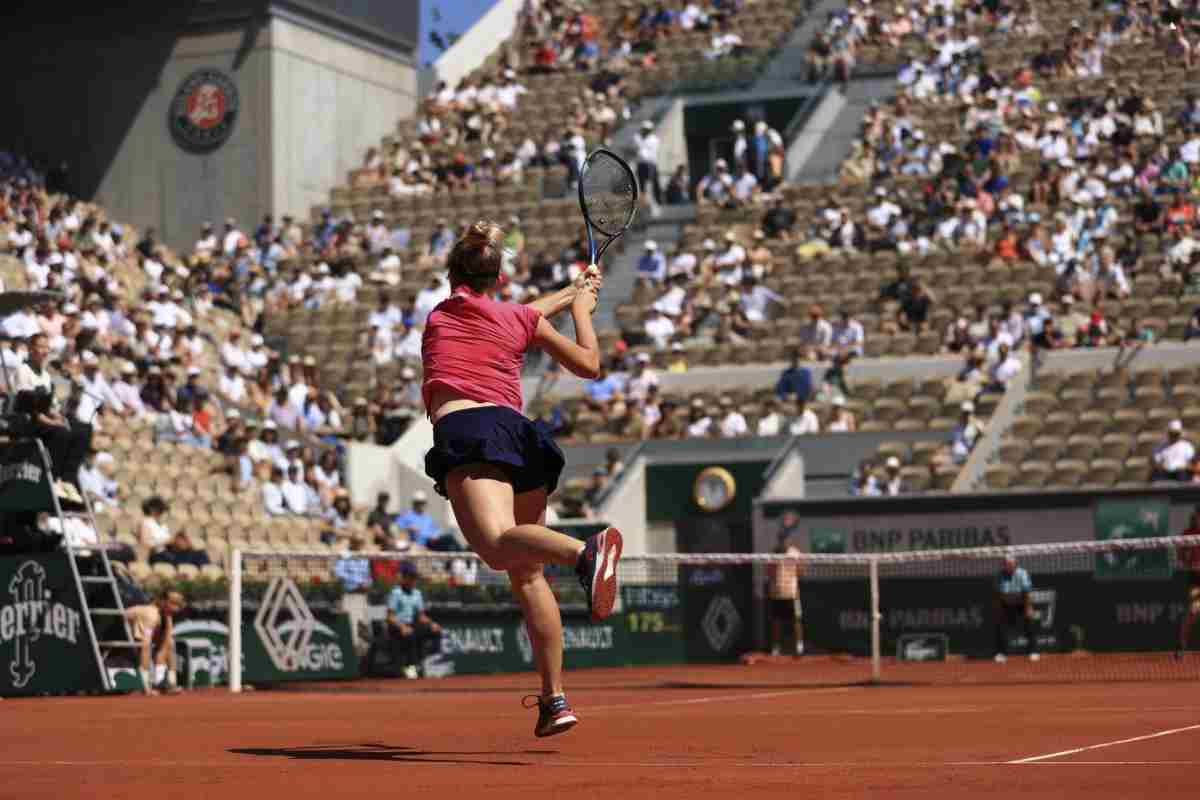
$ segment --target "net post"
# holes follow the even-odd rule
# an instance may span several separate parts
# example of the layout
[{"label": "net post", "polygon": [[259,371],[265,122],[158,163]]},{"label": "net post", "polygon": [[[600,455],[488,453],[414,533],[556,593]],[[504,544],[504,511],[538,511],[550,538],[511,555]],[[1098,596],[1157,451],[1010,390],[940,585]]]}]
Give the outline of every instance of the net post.
[{"label": "net post", "polygon": [[873,683],[879,683],[881,679],[881,619],[879,599],[879,562],[877,557],[871,557],[869,561],[871,644],[871,666]]},{"label": "net post", "polygon": [[231,556],[229,588],[228,653],[229,691],[236,693],[242,691],[242,610],[241,606],[243,554],[241,549],[233,549]]}]

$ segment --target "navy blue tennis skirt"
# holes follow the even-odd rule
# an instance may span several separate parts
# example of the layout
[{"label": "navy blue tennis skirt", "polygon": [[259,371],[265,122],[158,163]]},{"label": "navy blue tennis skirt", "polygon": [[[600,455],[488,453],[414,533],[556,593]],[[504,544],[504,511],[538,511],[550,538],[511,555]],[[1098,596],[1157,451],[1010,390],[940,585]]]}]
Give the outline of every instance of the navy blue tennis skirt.
[{"label": "navy blue tennis skirt", "polygon": [[501,406],[486,406],[451,412],[434,423],[434,446],[425,456],[426,473],[432,479],[439,494],[446,496],[445,477],[450,471],[462,465],[483,462],[499,465],[505,471],[517,494],[545,487],[548,494],[555,490],[565,463],[564,455],[553,439],[549,428],[545,423],[532,421],[513,409]]}]

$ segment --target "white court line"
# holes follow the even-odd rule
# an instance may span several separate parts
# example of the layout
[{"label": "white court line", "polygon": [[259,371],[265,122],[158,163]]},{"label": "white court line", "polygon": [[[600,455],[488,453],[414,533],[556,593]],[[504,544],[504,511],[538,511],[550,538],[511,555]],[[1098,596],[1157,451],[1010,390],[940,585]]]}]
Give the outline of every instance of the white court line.
[{"label": "white court line", "polygon": [[746,701],[804,694],[809,695],[843,693],[851,691],[853,687],[838,687],[821,689],[800,689],[733,695],[714,695],[695,698],[676,700],[648,701],[633,703],[613,704],[593,706],[589,705],[578,706],[583,713],[621,709],[637,709],[647,707],[698,705],[725,702]]},{"label": "white court line", "polygon": [[1200,724],[1161,731],[1145,735],[1107,742],[1041,755],[1006,762],[1014,765],[1031,763],[1087,751],[1119,745],[1158,738],[1194,730],[1200,730]]}]

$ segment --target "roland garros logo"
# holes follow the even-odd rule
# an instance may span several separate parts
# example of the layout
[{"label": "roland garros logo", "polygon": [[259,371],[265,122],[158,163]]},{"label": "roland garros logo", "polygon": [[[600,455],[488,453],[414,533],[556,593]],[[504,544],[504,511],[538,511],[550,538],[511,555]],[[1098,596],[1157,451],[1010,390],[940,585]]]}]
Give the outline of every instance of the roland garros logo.
[{"label": "roland garros logo", "polygon": [[201,69],[188,76],[178,89],[171,104],[169,118],[172,135],[180,145],[189,150],[206,151],[217,148],[227,140],[232,132],[240,107],[237,88],[231,79],[223,73],[214,69]]}]

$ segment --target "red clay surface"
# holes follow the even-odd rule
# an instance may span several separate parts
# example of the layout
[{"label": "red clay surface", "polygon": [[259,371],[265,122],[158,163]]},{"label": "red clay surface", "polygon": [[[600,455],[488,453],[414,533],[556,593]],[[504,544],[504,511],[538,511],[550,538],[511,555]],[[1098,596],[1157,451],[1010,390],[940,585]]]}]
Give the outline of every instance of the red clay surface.
[{"label": "red clay surface", "polygon": [[[373,797],[521,798],[536,797],[689,798],[700,797],[1073,798],[1200,797],[1200,684],[1194,681],[874,687],[807,685],[804,664],[732,666],[589,670],[569,675],[569,695],[582,723],[568,734],[540,741],[531,736],[535,713],[519,707],[521,693],[536,684],[532,675],[459,677],[440,680],[363,682],[233,696],[216,688],[170,697],[9,699],[0,704],[0,798],[197,798],[225,800]],[[1063,753],[1021,765],[1013,761]]]}]

